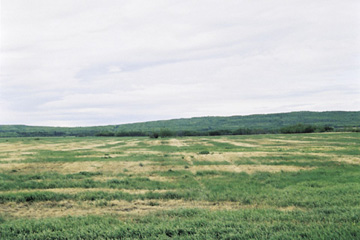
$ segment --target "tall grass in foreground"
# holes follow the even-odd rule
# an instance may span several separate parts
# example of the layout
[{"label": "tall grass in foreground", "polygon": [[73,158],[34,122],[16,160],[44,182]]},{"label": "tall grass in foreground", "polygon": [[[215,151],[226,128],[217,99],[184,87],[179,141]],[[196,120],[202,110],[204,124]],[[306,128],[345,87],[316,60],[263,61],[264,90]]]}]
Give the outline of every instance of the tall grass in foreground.
[{"label": "tall grass in foreground", "polygon": [[171,238],[180,239],[345,239],[360,239],[359,209],[343,209],[333,208],[325,210],[317,210],[306,212],[298,211],[286,212],[270,209],[265,210],[247,209],[240,211],[211,211],[195,209],[182,209],[158,213],[154,215],[139,217],[122,221],[110,216],[106,217],[91,216],[83,217],[70,217],[35,220],[14,220],[0,224],[0,239],[167,239]]}]

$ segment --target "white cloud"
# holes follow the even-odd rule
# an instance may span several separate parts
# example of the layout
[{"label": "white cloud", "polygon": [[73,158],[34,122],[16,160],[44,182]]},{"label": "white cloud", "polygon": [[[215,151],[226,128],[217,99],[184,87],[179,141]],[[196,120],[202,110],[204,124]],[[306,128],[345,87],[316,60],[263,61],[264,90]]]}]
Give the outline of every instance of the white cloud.
[{"label": "white cloud", "polygon": [[305,110],[359,110],[360,77],[360,20],[358,15],[360,3],[354,0],[288,1],[283,0],[267,1],[199,1],[157,0],[87,1],[3,0],[1,4],[1,45],[0,108],[8,117],[0,117],[0,123],[15,123],[57,125],[83,125],[116,123],[208,115],[227,115]]},{"label": "white cloud", "polygon": [[122,71],[121,67],[117,66],[109,66],[108,69],[108,73],[112,73],[121,72]]}]

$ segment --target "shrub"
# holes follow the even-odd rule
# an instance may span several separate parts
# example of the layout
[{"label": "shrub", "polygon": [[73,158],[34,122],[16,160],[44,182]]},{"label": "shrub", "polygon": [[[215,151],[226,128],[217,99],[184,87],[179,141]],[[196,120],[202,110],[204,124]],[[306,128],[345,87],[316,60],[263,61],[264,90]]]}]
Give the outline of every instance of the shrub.
[{"label": "shrub", "polygon": [[159,136],[160,135],[156,132],[151,132],[153,133],[150,133],[149,137],[152,138],[158,138]]},{"label": "shrub", "polygon": [[209,154],[210,152],[206,150],[202,150],[204,151],[200,151],[199,154]]}]

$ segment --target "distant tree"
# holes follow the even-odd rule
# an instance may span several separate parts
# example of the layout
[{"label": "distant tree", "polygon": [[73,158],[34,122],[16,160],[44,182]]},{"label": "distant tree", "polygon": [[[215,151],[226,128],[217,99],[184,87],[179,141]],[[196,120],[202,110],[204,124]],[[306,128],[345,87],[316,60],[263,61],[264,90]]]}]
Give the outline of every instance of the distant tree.
[{"label": "distant tree", "polygon": [[288,126],[281,128],[280,131],[282,133],[286,133],[284,134],[291,133],[314,133],[317,128],[317,127],[312,125],[299,123],[299,124]]},{"label": "distant tree", "polygon": [[128,132],[124,131],[120,131],[122,132],[118,132],[115,134],[117,137],[121,137],[136,136],[146,136],[148,135],[144,132],[138,131],[130,131]]},{"label": "distant tree", "polygon": [[207,133],[201,133],[196,131],[184,130],[186,131],[182,131],[182,136],[196,136],[207,135]]},{"label": "distant tree", "polygon": [[209,131],[209,135],[212,136],[227,135],[231,135],[234,133],[230,130],[226,129],[221,129],[223,130],[219,130]]},{"label": "distant tree", "polygon": [[162,138],[166,137],[170,137],[175,136],[175,133],[172,131],[168,129],[161,129],[159,133],[159,136]]},{"label": "distant tree", "polygon": [[159,137],[159,133],[155,132],[151,132],[149,135],[150,138],[158,138]]},{"label": "distant tree", "polygon": [[251,129],[247,128],[238,128],[240,129],[235,129],[237,130],[233,131],[233,135],[247,135],[252,134],[253,131]]},{"label": "distant tree", "polygon": [[115,133],[108,131],[103,131],[105,132],[100,132],[95,135],[95,136],[99,136],[108,137],[115,136]]}]

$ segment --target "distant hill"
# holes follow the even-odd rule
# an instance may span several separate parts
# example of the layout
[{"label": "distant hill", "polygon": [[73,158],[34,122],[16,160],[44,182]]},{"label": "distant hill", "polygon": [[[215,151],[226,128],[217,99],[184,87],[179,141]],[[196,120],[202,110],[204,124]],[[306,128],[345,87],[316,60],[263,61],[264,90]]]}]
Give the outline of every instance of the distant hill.
[{"label": "distant hill", "polygon": [[47,127],[19,125],[0,125],[0,137],[41,136],[94,136],[102,133],[110,135],[131,135],[135,136],[148,135],[153,132],[160,131],[165,129],[177,133],[181,132],[196,133],[199,135],[205,135],[212,132],[221,131],[224,133],[244,129],[250,130],[254,133],[275,133],[279,132],[281,128],[293,125],[300,124],[319,126],[328,126],[336,130],[348,128],[360,128],[360,111],[352,112],[341,111],[313,112],[304,111],[302,112],[279,113],[273,114],[261,114],[242,116],[218,117],[199,117],[179,119],[155,121],[117,125],[86,127]]}]

